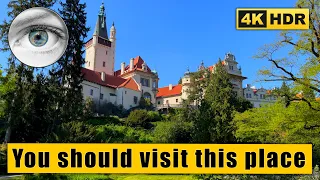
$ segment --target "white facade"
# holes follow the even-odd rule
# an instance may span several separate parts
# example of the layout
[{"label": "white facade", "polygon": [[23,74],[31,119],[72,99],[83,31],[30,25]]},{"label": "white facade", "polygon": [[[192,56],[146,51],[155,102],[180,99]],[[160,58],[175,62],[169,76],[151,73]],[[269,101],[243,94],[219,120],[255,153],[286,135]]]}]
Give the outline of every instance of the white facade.
[{"label": "white facade", "polygon": [[270,94],[270,91],[263,88],[257,89],[255,87],[251,87],[248,83],[245,89],[244,87],[244,97],[252,103],[255,108],[261,107],[262,106],[266,104],[274,103],[276,101],[277,97]]}]

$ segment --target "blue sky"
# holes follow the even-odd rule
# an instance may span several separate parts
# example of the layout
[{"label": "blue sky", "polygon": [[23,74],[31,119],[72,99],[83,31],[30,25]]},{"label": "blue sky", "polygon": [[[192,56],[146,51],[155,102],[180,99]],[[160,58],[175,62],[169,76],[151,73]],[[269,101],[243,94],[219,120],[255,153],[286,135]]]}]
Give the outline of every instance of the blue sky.
[{"label": "blue sky", "polygon": [[[271,83],[266,83],[256,82],[257,78],[257,71],[265,66],[271,66],[266,60],[255,60],[251,57],[256,54],[259,48],[265,44],[274,42],[280,31],[240,31],[235,29],[235,16],[236,8],[257,7],[293,7],[296,0],[270,0],[266,1],[246,0],[221,1],[205,0],[165,0],[159,1],[151,0],[104,0],[106,11],[108,29],[114,20],[117,31],[117,43],[115,69],[119,69],[121,62],[129,63],[129,59],[139,55],[146,61],[150,68],[158,71],[160,79],[159,86],[166,86],[171,83],[175,85],[186,70],[188,65],[191,71],[195,71],[203,59],[206,66],[210,66],[217,62],[218,58],[224,58],[226,52],[230,52],[234,54],[242,69],[243,75],[249,78],[243,84],[250,84],[261,87],[271,88],[277,84]],[[92,28],[87,37],[89,38],[92,36],[101,0],[87,0],[87,22],[87,26]],[[0,53],[0,64],[6,66],[6,54]],[[0,6],[0,12],[7,12],[6,6]],[[0,20],[6,19],[6,13],[0,13]],[[1,0],[3,4],[7,4],[10,0]]]}]

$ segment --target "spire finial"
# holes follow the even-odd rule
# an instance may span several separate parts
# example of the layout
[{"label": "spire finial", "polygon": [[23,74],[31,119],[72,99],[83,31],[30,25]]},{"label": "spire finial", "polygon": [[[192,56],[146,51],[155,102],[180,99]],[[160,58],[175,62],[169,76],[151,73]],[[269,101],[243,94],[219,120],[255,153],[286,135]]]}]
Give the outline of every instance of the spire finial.
[{"label": "spire finial", "polygon": [[104,2],[102,0],[102,3],[100,7],[100,10],[99,15],[103,15],[102,16],[106,13],[105,12]]},{"label": "spire finial", "polygon": [[114,25],[114,20],[112,25],[113,27]]}]

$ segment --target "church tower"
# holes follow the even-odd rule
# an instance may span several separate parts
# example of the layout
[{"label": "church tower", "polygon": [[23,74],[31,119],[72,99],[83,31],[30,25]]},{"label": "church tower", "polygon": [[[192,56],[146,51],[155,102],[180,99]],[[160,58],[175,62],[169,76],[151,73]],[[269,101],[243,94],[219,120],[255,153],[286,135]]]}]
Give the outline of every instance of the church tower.
[{"label": "church tower", "polygon": [[87,42],[85,46],[86,50],[86,55],[85,59],[86,61],[85,68],[95,71],[100,72],[105,72],[105,73],[110,75],[114,75],[115,50],[115,41],[116,41],[115,37],[116,31],[114,25],[111,27],[110,38],[109,40],[108,36],[106,23],[106,19],[104,3],[101,4],[98,16],[98,17],[94,31],[93,37]]},{"label": "church tower", "polygon": [[182,79],[182,96],[181,98],[186,100],[188,98],[190,86],[191,81],[189,68],[188,66],[187,70],[184,75]]}]

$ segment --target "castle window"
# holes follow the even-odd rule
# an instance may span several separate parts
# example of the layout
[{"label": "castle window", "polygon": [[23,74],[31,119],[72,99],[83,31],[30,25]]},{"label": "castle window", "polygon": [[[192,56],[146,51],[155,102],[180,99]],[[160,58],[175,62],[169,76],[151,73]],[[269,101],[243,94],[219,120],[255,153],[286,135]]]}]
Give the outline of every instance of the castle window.
[{"label": "castle window", "polygon": [[106,52],[106,56],[108,54],[107,50]]},{"label": "castle window", "polygon": [[246,98],[248,98],[248,93],[246,93]]},{"label": "castle window", "polygon": [[90,90],[90,95],[93,96],[93,89]]},{"label": "castle window", "polygon": [[251,98],[251,94],[249,94],[249,98]]},{"label": "castle window", "polygon": [[90,62],[88,62],[88,66],[90,66]]},{"label": "castle window", "polygon": [[103,62],[103,67],[105,67],[105,62]]},{"label": "castle window", "polygon": [[101,101],[102,100],[104,95],[104,94],[101,93],[100,96]]},{"label": "castle window", "polygon": [[125,91],[125,94],[127,94],[127,91]]},{"label": "castle window", "polygon": [[136,96],[134,96],[134,104],[137,104],[138,100],[138,97]]},{"label": "castle window", "polygon": [[178,99],[176,99],[176,103],[178,103]]},{"label": "castle window", "polygon": [[160,101],[158,101],[158,105],[160,105]]},{"label": "castle window", "polygon": [[141,78],[140,81],[141,85],[146,87],[150,87],[149,79],[143,78]]}]

